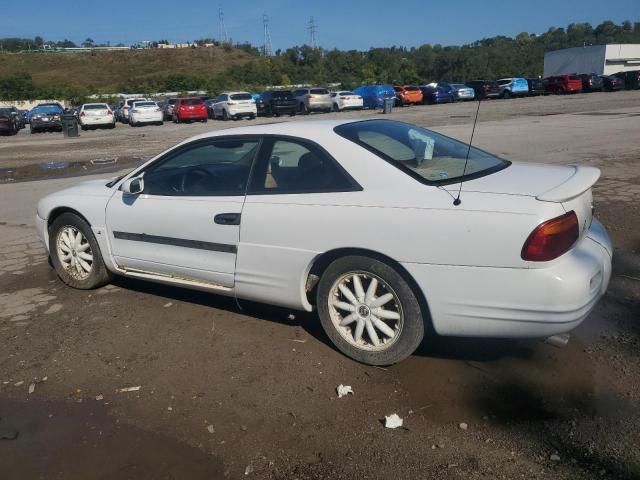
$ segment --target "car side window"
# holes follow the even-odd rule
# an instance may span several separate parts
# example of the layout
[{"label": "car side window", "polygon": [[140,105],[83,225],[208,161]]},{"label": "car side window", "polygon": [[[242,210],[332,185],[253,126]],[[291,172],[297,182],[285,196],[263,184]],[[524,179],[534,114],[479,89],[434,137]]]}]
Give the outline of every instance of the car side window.
[{"label": "car side window", "polygon": [[201,196],[244,195],[259,143],[258,139],[221,139],[213,141],[198,142],[168,154],[165,158],[156,162],[144,172],[144,194],[167,196]]},{"label": "car side window", "polygon": [[261,160],[261,167],[254,177],[250,193],[280,193],[278,194],[342,191],[348,191],[354,189],[354,183],[342,168],[325,152],[318,147],[309,143],[292,140],[277,139],[266,145]]}]

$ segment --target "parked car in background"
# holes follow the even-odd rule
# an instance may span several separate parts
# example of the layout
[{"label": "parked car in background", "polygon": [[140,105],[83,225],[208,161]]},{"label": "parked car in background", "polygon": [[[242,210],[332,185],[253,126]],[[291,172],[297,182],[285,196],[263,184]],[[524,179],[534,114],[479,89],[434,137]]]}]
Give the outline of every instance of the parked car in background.
[{"label": "parked car in background", "polygon": [[18,133],[20,129],[17,119],[12,110],[8,107],[0,107],[0,134],[7,135],[14,135]]},{"label": "parked car in background", "polygon": [[265,91],[260,96],[260,113],[266,116],[275,116],[286,115],[295,116],[299,108],[299,104],[291,91],[287,90],[275,90],[273,91]]},{"label": "parked car in background", "polygon": [[455,101],[460,101],[473,100],[475,97],[475,92],[473,88],[469,87],[464,84],[460,83],[437,83],[444,88],[448,88],[453,95]]},{"label": "parked car in background", "polygon": [[507,99],[513,97],[520,97],[528,95],[529,92],[527,80],[524,78],[514,77],[512,78],[505,78],[497,80],[498,85],[500,90],[500,98]]},{"label": "parked car in background", "polygon": [[333,92],[330,94],[333,101],[333,105],[332,109],[337,112],[344,110],[361,110],[363,107],[363,100],[361,96],[354,93],[350,91],[340,91],[336,92]]},{"label": "parked car in background", "polygon": [[466,85],[474,89],[476,99],[483,99],[498,98],[500,95],[500,89],[496,81],[478,80],[472,80],[474,81],[467,82]]},{"label": "parked car in background", "polygon": [[208,118],[208,110],[201,98],[197,97],[188,97],[184,98],[178,98],[173,109],[173,119],[174,123],[198,121],[203,122],[207,122]]},{"label": "parked car in background", "polygon": [[635,70],[633,71],[620,72],[613,74],[617,77],[623,80],[625,89],[632,90],[640,88],[640,70]]},{"label": "parked car in background", "polygon": [[545,78],[544,81],[547,92],[555,94],[559,94],[578,93],[582,91],[582,79],[577,75],[559,75]]},{"label": "parked car in background", "polygon": [[528,86],[528,95],[533,96],[544,95],[546,92],[543,80],[540,78],[528,78],[526,79]]},{"label": "parked car in background", "polygon": [[4,108],[9,109],[16,120],[17,125],[19,129],[21,129],[25,128],[26,124],[24,117],[21,111],[14,106],[8,106],[6,107],[0,107],[1,108],[6,109]]},{"label": "parked car in background", "polygon": [[[360,121],[282,122],[211,132],[186,140],[121,177],[84,182],[40,199],[34,225],[60,280],[70,287],[87,290],[102,287],[118,275],[316,313],[327,336],[342,353],[365,364],[390,365],[410,356],[426,335],[498,338],[543,338],[571,331],[583,322],[606,291],[611,277],[612,244],[605,228],[592,214],[592,189],[601,172],[595,167],[510,162],[433,131],[408,123],[377,119]],[[460,208],[451,198],[462,181],[465,187]]]},{"label": "parked car in background", "polygon": [[120,113],[120,118],[122,123],[129,123],[129,116],[132,105],[134,102],[143,101],[151,101],[146,98],[134,98],[132,99],[127,99],[121,102]]},{"label": "parked car in background", "polygon": [[363,102],[364,108],[374,109],[383,108],[384,100],[389,98],[394,99],[396,98],[396,93],[392,85],[384,84],[379,85],[364,85],[356,88],[352,91],[363,98]]},{"label": "parked car in background", "polygon": [[206,109],[207,107],[208,117],[210,119],[215,119],[213,111],[213,105],[216,101],[216,98],[211,98],[205,101],[204,102]]},{"label": "parked car in background", "polygon": [[403,85],[401,86],[395,86],[393,87],[396,93],[396,105],[400,106],[409,105],[415,105],[423,103],[423,94],[421,90],[418,86],[412,85]]},{"label": "parked car in background", "polygon": [[62,125],[61,120],[64,110],[60,105],[50,104],[42,104],[32,109],[29,115],[30,132],[35,133],[41,131],[62,131]]},{"label": "parked car in background", "polygon": [[603,81],[599,76],[594,73],[589,74],[578,74],[582,82],[582,91],[587,92],[602,91],[603,87]]},{"label": "parked car in background", "polygon": [[256,119],[257,113],[257,108],[254,100],[250,93],[241,91],[234,92],[224,92],[219,95],[209,107],[212,114],[212,119],[221,119],[225,121],[230,119],[235,120],[242,118]]},{"label": "parked car in background", "polygon": [[115,128],[115,117],[110,107],[105,103],[88,103],[80,106],[78,117],[82,130],[86,130],[90,128]]},{"label": "parked car in background", "polygon": [[176,98],[168,98],[165,102],[161,107],[161,108],[163,112],[163,119],[166,120],[172,120],[173,116],[173,111],[178,99]]},{"label": "parked car in background", "polygon": [[129,121],[130,126],[135,127],[146,124],[163,125],[164,115],[160,107],[153,101],[140,101],[138,102],[134,102],[131,107]]},{"label": "parked car in background", "polygon": [[298,108],[300,113],[307,114],[313,111],[330,112],[332,109],[332,98],[330,97],[330,93],[326,88],[314,87],[312,88],[302,88],[293,92],[293,95],[298,102]]},{"label": "parked car in background", "polygon": [[434,83],[432,84],[424,85],[419,87],[423,97],[422,104],[431,104],[450,103],[454,102],[456,97],[452,88],[447,84],[442,85]]},{"label": "parked car in background", "polygon": [[599,77],[602,79],[603,85],[603,90],[608,92],[624,90],[625,88],[623,79],[619,77],[612,75],[604,75]]}]

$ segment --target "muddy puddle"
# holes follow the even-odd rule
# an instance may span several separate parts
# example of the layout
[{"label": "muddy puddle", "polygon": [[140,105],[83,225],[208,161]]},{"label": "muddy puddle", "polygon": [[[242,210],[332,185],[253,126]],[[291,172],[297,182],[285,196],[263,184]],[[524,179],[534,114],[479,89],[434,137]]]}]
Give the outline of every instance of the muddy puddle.
[{"label": "muddy puddle", "polygon": [[103,402],[87,399],[81,403],[75,400],[53,402],[33,400],[26,401],[0,400],[0,462],[3,480],[41,478],[73,480],[93,478],[110,479],[215,479],[224,477],[224,466],[221,458],[168,437],[120,422],[109,414],[109,409]]},{"label": "muddy puddle", "polygon": [[148,160],[152,156],[136,156],[126,157],[99,158],[82,161],[71,162],[67,161],[58,161],[46,162],[16,167],[8,167],[0,168],[0,184],[59,178],[71,177],[84,175],[114,172],[129,168],[135,168]]}]

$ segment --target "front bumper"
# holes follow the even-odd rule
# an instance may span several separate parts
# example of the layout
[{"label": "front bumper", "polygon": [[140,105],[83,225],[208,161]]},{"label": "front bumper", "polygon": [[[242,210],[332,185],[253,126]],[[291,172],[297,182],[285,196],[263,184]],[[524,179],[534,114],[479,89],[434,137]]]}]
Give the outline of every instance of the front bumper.
[{"label": "front bumper", "polygon": [[545,337],[568,332],[575,328],[588,316],[608,287],[611,274],[612,248],[607,232],[595,218],[587,233],[572,250],[543,267],[526,269],[455,266],[406,263],[402,264],[416,281],[423,292],[427,301],[435,331],[441,335],[481,337],[528,338]]},{"label": "front bumper", "polygon": [[51,120],[47,121],[37,120],[31,120],[31,126],[34,130],[49,129],[62,129],[62,125],[61,120]]}]

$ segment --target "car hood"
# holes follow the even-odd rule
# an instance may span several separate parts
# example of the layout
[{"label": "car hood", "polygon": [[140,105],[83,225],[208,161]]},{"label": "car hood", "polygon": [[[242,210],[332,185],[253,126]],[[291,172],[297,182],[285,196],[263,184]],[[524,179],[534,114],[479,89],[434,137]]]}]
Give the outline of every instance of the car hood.
[{"label": "car hood", "polygon": [[[576,172],[576,166],[559,166],[539,164],[513,162],[510,166],[493,174],[465,182],[463,186],[463,191],[485,193],[527,196],[536,197],[541,194],[549,191],[568,181]],[[457,186],[451,185],[452,189],[457,191]]]}]

